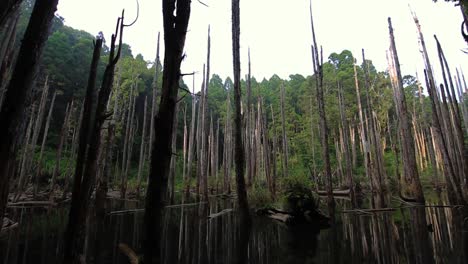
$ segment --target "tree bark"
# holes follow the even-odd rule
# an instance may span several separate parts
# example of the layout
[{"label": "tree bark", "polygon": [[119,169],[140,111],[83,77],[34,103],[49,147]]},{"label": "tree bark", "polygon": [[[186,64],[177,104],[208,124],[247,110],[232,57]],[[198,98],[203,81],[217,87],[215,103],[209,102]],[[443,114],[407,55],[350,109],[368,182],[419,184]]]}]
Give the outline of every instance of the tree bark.
[{"label": "tree bark", "polygon": [[[26,104],[26,100],[31,91],[38,69],[45,42],[47,39],[52,20],[57,6],[58,0],[52,0],[50,1],[37,1],[34,6],[31,17],[26,30],[15,65],[4,99],[0,113],[0,123],[3,128],[0,132],[0,217],[1,220],[3,217],[9,189],[9,181],[17,148],[16,143],[18,131]],[[0,10],[7,10],[2,8]]]},{"label": "tree bark", "polygon": [[5,0],[0,3],[0,25],[4,25],[6,21],[14,15],[14,14],[19,8],[22,2],[22,0]]},{"label": "tree bark", "polygon": [[241,217],[241,222],[250,222],[250,216],[244,177],[244,165],[245,161],[244,156],[244,146],[242,143],[242,127],[241,104],[240,67],[240,6],[239,0],[232,0],[232,41],[233,57],[234,79],[234,90],[235,112],[234,120],[235,126],[235,151],[236,173],[237,193],[239,206]]},{"label": "tree bark", "polygon": [[179,81],[181,76],[180,67],[182,61],[188,23],[190,15],[190,1],[184,0],[180,0],[176,2],[169,0],[163,0],[162,4],[163,10],[163,16],[165,48],[162,91],[160,105],[158,113],[154,120],[155,138],[152,144],[152,151],[148,186],[146,198],[144,222],[145,229],[144,254],[144,263],[158,263],[162,262],[160,254],[161,246],[160,244],[162,223],[162,214],[166,199],[167,181],[170,169],[170,162],[172,154],[171,143],[171,138],[173,131],[173,122],[179,86]]}]

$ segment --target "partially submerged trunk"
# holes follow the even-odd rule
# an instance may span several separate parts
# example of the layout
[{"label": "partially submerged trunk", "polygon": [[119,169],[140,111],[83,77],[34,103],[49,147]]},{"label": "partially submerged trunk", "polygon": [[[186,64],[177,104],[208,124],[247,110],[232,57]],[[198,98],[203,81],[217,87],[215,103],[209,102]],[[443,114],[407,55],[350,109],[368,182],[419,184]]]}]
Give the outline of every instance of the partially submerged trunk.
[{"label": "partially submerged trunk", "polygon": [[155,137],[152,143],[152,149],[149,178],[146,198],[144,222],[145,230],[144,247],[144,259],[145,263],[161,263],[161,258],[160,254],[161,246],[160,244],[162,223],[162,214],[166,199],[167,182],[170,169],[170,162],[172,154],[171,141],[173,130],[175,111],[179,86],[179,81],[181,76],[180,67],[182,59],[185,40],[190,14],[190,1],[184,0],[180,0],[175,3],[169,0],[163,0],[163,13],[165,49],[163,76],[163,80],[160,105],[158,113],[154,120]]},{"label": "partially submerged trunk", "polygon": [[240,211],[242,222],[250,222],[250,215],[249,210],[244,175],[245,165],[244,152],[244,148],[242,136],[242,127],[241,104],[240,68],[240,13],[239,0],[232,0],[232,41],[234,77],[234,95],[235,111],[234,120],[235,152],[236,174],[237,192]]}]

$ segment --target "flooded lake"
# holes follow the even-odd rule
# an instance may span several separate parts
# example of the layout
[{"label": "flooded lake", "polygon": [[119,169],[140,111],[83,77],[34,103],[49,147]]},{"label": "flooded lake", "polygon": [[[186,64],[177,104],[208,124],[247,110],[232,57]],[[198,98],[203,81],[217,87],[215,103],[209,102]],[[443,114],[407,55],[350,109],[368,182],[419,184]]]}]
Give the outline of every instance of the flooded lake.
[{"label": "flooded lake", "polygon": [[[206,216],[231,208],[235,209],[235,200],[212,199],[209,204],[193,204],[188,206],[167,208],[165,212],[162,255],[165,263],[238,263],[240,259],[248,263],[417,263],[418,254],[428,254],[434,257],[436,263],[466,263],[463,258],[462,239],[463,232],[452,224],[455,209],[447,207],[432,207],[424,208],[428,224],[427,228],[433,252],[416,252],[417,239],[412,235],[410,213],[407,208],[381,212],[354,211],[350,212],[342,212],[350,209],[346,201],[338,200],[336,222],[331,228],[321,230],[312,226],[299,226],[292,228],[268,218],[255,216],[247,241],[243,241],[236,211],[231,211],[211,219]],[[0,263],[59,263],[62,244],[62,236],[68,216],[67,206],[47,210],[43,208],[9,208],[10,217],[19,221],[18,227],[3,234],[0,240]],[[109,201],[112,211],[121,211],[106,215],[104,230],[97,230],[93,224],[87,229],[85,251],[89,263],[129,263],[128,257],[119,249],[119,244],[128,246],[138,254],[142,253],[143,223],[143,211],[137,209],[143,206],[135,202]]]}]

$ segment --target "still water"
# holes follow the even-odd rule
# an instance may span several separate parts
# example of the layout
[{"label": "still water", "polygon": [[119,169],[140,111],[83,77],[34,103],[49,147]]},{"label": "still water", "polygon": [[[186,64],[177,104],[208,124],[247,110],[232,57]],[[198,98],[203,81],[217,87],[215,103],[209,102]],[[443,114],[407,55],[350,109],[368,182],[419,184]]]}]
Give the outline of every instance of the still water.
[{"label": "still water", "polygon": [[[392,211],[375,213],[363,212],[353,212],[343,213],[349,206],[346,201],[337,201],[337,222],[330,228],[320,230],[311,226],[287,227],[282,223],[263,217],[254,217],[247,242],[242,240],[238,219],[235,210],[209,220],[208,215],[220,212],[225,209],[235,209],[234,200],[213,199],[209,204],[167,208],[165,212],[162,255],[165,263],[203,264],[208,263],[234,263],[238,261],[240,252],[245,252],[245,263],[415,263],[418,254],[430,254],[437,263],[465,263],[462,246],[463,231],[458,228],[454,217],[456,209],[445,207],[430,207],[425,209],[432,252],[415,252],[414,245],[418,241],[410,231],[414,222],[410,218],[409,209],[403,208]],[[20,208],[10,209],[9,216],[19,221],[19,227],[5,233],[0,238],[0,263],[59,263],[62,242],[62,237],[68,214],[66,207],[49,209],[41,208]],[[89,263],[129,263],[128,259],[117,246],[122,242],[139,254],[141,253],[143,229],[143,214],[142,210],[128,211],[143,206],[135,202],[108,201],[112,211],[124,211],[119,213],[106,215],[104,230],[97,230],[92,224],[86,233],[87,241],[85,248],[85,253]],[[96,242],[104,246],[96,253]],[[89,223],[93,223],[93,219],[88,219]]]}]

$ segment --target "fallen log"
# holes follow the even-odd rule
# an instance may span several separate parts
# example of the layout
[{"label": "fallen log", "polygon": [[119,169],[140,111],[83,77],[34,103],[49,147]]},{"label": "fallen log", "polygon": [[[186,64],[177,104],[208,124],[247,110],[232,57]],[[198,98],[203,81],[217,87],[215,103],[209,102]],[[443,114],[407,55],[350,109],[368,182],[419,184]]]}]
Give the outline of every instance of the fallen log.
[{"label": "fallen log", "polygon": [[328,228],[330,226],[329,222],[330,218],[318,210],[308,210],[301,212],[295,212],[295,213],[282,210],[283,209],[269,208],[265,208],[257,210],[257,214],[266,216],[272,219],[280,222],[290,226],[307,224],[308,225],[313,225],[320,229],[324,228]]},{"label": "fallen log", "polygon": [[35,207],[33,206],[48,207],[54,206],[58,205],[54,202],[50,201],[21,201],[19,202],[13,202],[7,203],[7,207]]},{"label": "fallen log", "polygon": [[396,211],[396,209],[394,208],[380,208],[378,209],[362,209],[346,210],[340,211],[343,213],[370,213],[385,212],[389,212]]},{"label": "fallen log", "polygon": [[[333,190],[333,195],[336,196],[348,196],[350,194],[350,190],[348,189],[344,190]],[[318,191],[314,191],[319,195],[322,196],[327,195],[327,192],[323,190],[316,190]]]},{"label": "fallen log", "polygon": [[207,217],[207,218],[211,220],[211,219],[221,216],[225,214],[227,214],[233,211],[232,207],[231,209],[225,209],[217,213],[211,214]]}]

